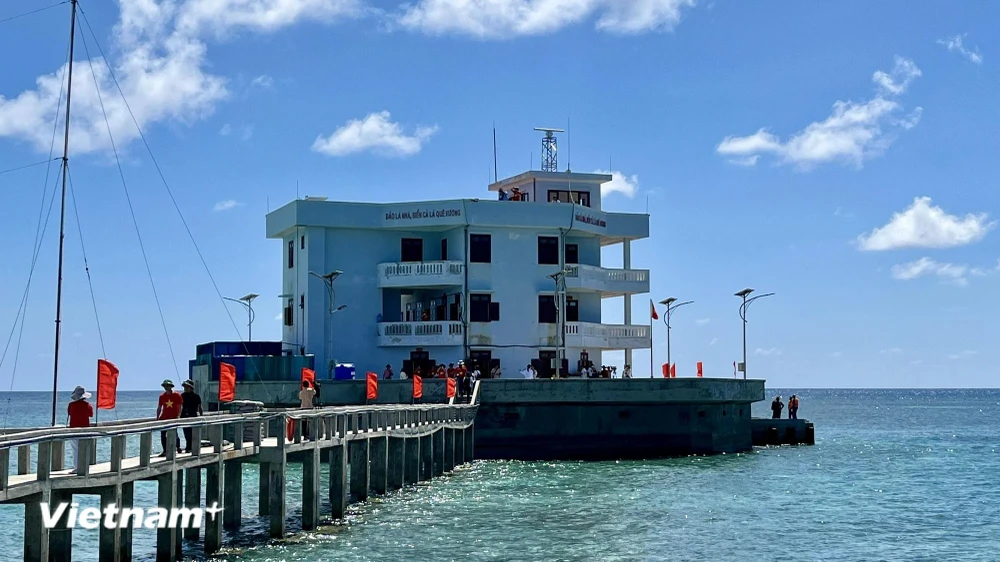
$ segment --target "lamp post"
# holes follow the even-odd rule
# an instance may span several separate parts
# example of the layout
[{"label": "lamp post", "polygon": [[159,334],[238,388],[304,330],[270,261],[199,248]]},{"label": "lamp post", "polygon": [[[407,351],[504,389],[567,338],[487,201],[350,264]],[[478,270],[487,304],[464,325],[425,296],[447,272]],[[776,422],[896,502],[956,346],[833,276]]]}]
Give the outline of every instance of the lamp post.
[{"label": "lamp post", "polygon": [[335,270],[323,276],[310,270],[309,275],[322,280],[328,292],[330,321],[329,326],[329,336],[324,344],[328,344],[327,354],[328,372],[328,378],[332,378],[332,373],[334,365],[333,358],[333,318],[334,314],[346,308],[346,304],[335,308],[335,298],[334,281],[344,272],[340,270]]},{"label": "lamp post", "polygon": [[742,302],[739,311],[743,326],[743,355],[742,368],[744,381],[747,377],[746,370],[747,355],[746,336],[746,312],[749,305],[756,300],[762,298],[772,296],[775,294],[774,292],[761,294],[749,299],[747,297],[755,290],[751,288],[746,288],[733,295],[742,298]]},{"label": "lamp post", "polygon": [[562,361],[565,354],[565,326],[566,286],[565,281],[566,275],[572,271],[572,267],[566,266],[561,270],[547,276],[554,281],[556,288],[555,296],[558,300],[556,307],[559,342],[557,346],[557,352],[555,378],[560,378]]},{"label": "lamp post", "polygon": [[670,297],[659,302],[666,307],[666,311],[663,317],[663,320],[667,329],[667,365],[669,369],[672,365],[671,360],[671,350],[670,337],[671,329],[670,318],[674,310],[685,305],[691,304],[695,301],[687,301],[676,303],[679,299],[675,297]]},{"label": "lamp post", "polygon": [[247,341],[252,342],[252,324],[255,317],[252,307],[252,301],[260,296],[259,294],[251,293],[238,299],[227,297],[223,297],[224,300],[238,303],[246,308],[248,315],[248,336]]}]

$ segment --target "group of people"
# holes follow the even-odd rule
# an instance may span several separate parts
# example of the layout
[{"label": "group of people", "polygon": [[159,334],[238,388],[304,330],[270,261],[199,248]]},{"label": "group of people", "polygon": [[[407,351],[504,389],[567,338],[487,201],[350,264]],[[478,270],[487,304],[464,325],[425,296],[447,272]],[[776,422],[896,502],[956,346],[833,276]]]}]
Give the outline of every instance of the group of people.
[{"label": "group of people", "polygon": [[[786,405],[782,401],[781,396],[776,396],[771,404],[772,414],[772,419],[780,419],[782,411]],[[797,412],[799,408],[799,398],[794,394],[789,398],[788,405],[788,419],[797,419]]]},{"label": "group of people", "polygon": [[[471,369],[467,368],[465,361],[461,360],[457,363],[451,363],[447,365],[439,364],[434,368],[428,370],[429,372],[425,374],[422,368],[418,365],[414,370],[413,375],[423,378],[449,378],[455,380],[459,396],[471,396],[475,381],[483,377],[477,364],[473,363]],[[394,373],[391,365],[387,364],[382,376],[383,380],[390,380],[394,378]],[[499,367],[495,367],[490,377],[500,378]],[[401,369],[399,377],[402,381],[411,378]]]},{"label": "group of people", "polygon": [[[175,392],[173,382],[168,379],[160,383],[164,391],[159,397],[156,412],[156,420],[170,420],[182,418],[190,418],[204,415],[201,397],[195,391],[193,381],[187,380],[182,383],[183,393]],[[82,386],[77,386],[72,393],[67,410],[69,428],[85,428],[91,426],[91,420],[94,416],[94,408],[87,400],[93,395]],[[193,442],[193,433],[191,428],[184,428],[183,433],[185,438],[186,446],[182,449],[180,439],[177,439],[176,447],[177,453],[184,452],[191,453],[195,445],[201,446]],[[75,473],[80,464],[78,440],[70,440],[74,468],[70,473]],[[167,431],[162,431],[160,436],[162,451],[158,456],[166,456],[167,446]]]}]

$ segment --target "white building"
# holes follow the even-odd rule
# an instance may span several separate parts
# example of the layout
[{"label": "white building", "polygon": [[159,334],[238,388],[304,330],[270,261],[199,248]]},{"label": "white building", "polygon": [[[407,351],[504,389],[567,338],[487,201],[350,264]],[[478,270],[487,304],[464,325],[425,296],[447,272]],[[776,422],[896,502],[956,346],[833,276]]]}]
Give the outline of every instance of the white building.
[{"label": "white building", "polygon": [[[456,363],[465,357],[475,359],[485,373],[487,364],[499,362],[505,376],[513,376],[533,360],[542,375],[554,367],[560,344],[560,328],[565,321],[565,363],[570,373],[577,373],[579,356],[585,349],[594,364],[601,365],[601,350],[626,350],[626,363],[630,363],[632,349],[650,349],[651,337],[646,311],[639,315],[647,323],[631,326],[631,295],[649,292],[649,270],[631,269],[630,243],[649,236],[649,215],[601,211],[601,184],[611,181],[610,175],[530,171],[490,185],[491,198],[395,203],[352,203],[313,198],[293,201],[267,215],[267,237],[283,240],[283,340],[289,350],[315,354],[318,372],[332,360],[354,363],[358,371],[382,371],[387,363],[411,373],[412,362]],[[602,299],[625,295],[625,325],[602,323]],[[610,245],[622,246],[624,270],[601,267],[601,249]],[[337,271],[332,306],[326,283],[318,276]],[[523,200],[498,200],[499,192],[513,193],[516,187]],[[557,290],[558,282],[551,276],[565,270],[565,291]],[[564,320],[556,312],[564,295],[566,300]]]}]

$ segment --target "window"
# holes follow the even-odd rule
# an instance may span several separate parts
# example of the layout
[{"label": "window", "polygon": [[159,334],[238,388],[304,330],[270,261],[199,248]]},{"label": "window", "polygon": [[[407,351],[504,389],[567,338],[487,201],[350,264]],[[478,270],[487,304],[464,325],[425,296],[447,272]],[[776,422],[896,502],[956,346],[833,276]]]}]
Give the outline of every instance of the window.
[{"label": "window", "polygon": [[289,240],[288,243],[287,266],[289,269],[294,268],[294,240]]},{"label": "window", "polygon": [[300,239],[300,249],[305,249],[305,237],[303,234]]},{"label": "window", "polygon": [[441,261],[448,261],[448,243],[447,239],[441,239]]},{"label": "window", "polygon": [[[476,366],[480,369],[481,373],[484,377],[488,376],[493,366],[492,351],[490,350],[474,350],[470,350],[470,355],[469,359],[471,364]],[[496,361],[497,365],[499,365],[499,361]]]},{"label": "window", "polygon": [[474,263],[491,263],[491,235],[487,234],[470,234],[470,261]]},{"label": "window", "polygon": [[470,322],[490,322],[491,294],[471,294],[469,307],[470,317]]},{"label": "window", "polygon": [[538,295],[538,323],[556,323],[557,314],[554,295]]},{"label": "window", "polygon": [[538,264],[549,265],[559,265],[559,238],[548,236],[538,236]]},{"label": "window", "polygon": [[300,309],[304,309],[305,301],[305,297],[304,293],[300,295],[300,304],[299,302]]},{"label": "window", "polygon": [[566,322],[579,322],[579,301],[567,295],[566,306]]},{"label": "window", "polygon": [[557,202],[568,203],[573,202],[583,206],[590,207],[590,193],[586,191],[552,190],[548,190],[548,202]]},{"label": "window", "polygon": [[293,299],[288,299],[287,305],[284,309],[284,326],[293,326]]},{"label": "window", "polygon": [[423,240],[418,238],[401,238],[401,262],[419,262],[423,261]]},{"label": "window", "polygon": [[579,264],[579,250],[577,244],[566,244],[565,249],[565,264]]}]

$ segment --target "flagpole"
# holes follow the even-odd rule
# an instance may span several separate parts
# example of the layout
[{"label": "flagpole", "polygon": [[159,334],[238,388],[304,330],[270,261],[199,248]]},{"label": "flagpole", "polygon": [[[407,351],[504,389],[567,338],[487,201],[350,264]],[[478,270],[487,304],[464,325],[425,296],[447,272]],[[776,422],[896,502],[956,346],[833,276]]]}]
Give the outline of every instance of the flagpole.
[{"label": "flagpole", "polygon": [[[650,315],[650,379],[654,378],[654,363],[653,324],[653,318],[651,313]],[[651,303],[651,307],[653,306]]]}]

